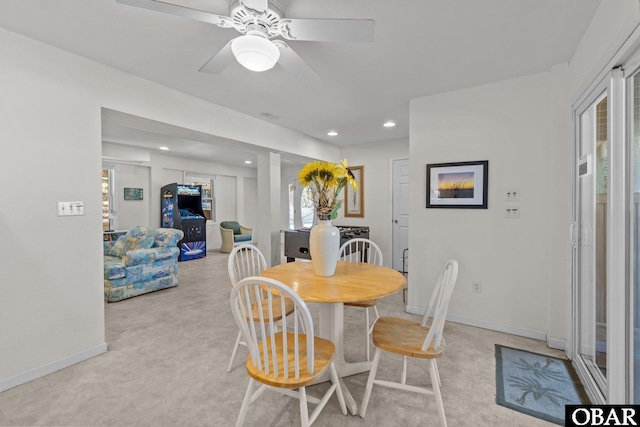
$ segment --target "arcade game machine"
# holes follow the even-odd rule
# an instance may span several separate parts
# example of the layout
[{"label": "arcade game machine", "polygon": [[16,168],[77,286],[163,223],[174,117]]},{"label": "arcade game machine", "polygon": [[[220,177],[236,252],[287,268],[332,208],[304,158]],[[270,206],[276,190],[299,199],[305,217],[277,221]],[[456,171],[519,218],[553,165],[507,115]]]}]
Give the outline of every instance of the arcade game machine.
[{"label": "arcade game machine", "polygon": [[179,261],[185,261],[206,257],[206,220],[202,207],[202,190],[200,185],[185,185],[174,183],[161,187],[161,228],[175,228],[183,231],[184,237],[179,243],[180,252]]}]

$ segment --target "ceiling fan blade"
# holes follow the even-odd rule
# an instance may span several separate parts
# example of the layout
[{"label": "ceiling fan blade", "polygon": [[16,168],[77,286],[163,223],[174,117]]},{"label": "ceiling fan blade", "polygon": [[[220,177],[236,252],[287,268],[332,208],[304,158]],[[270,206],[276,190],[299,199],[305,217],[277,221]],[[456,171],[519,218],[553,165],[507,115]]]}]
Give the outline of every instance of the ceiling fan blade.
[{"label": "ceiling fan blade", "polygon": [[175,15],[184,17],[216,25],[225,28],[232,28],[233,26],[232,18],[195,9],[185,7],[157,0],[116,0],[116,2],[127,5]]},{"label": "ceiling fan blade", "polygon": [[252,12],[257,15],[263,15],[267,13],[268,7],[268,0],[239,0],[240,3],[247,11]]},{"label": "ceiling fan blade", "polygon": [[304,83],[306,83],[319,78],[318,74],[290,47],[284,42],[280,40],[271,40],[280,50],[280,57],[277,63],[298,80]]},{"label": "ceiling fan blade", "polygon": [[375,21],[367,19],[287,19],[280,20],[278,25],[283,37],[290,40],[321,41],[371,42],[373,41],[375,32]]},{"label": "ceiling fan blade", "polygon": [[231,49],[231,45],[234,39],[232,39],[200,68],[198,72],[204,72],[208,73],[217,74],[221,72],[225,68],[234,60],[234,56]]}]

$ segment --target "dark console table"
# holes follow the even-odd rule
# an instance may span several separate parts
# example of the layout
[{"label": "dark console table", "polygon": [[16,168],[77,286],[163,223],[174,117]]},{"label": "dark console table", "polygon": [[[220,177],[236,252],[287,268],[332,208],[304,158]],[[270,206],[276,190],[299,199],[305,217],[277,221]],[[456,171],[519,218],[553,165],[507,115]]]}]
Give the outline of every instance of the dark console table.
[{"label": "dark console table", "polygon": [[[284,254],[287,258],[287,262],[293,262],[296,258],[307,259],[311,259],[309,252],[309,239],[310,229],[289,230],[284,231]],[[369,226],[337,226],[340,231],[340,247],[347,241],[354,238],[370,238],[369,230]]]}]

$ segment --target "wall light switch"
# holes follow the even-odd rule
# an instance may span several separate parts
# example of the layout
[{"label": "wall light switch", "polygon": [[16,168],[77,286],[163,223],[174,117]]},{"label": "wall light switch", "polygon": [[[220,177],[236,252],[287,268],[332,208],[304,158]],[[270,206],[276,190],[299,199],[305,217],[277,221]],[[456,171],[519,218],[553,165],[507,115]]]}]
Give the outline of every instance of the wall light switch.
[{"label": "wall light switch", "polygon": [[58,216],[75,216],[84,215],[84,202],[80,201],[74,202],[58,202],[57,204]]},{"label": "wall light switch", "polygon": [[510,219],[516,219],[520,218],[520,210],[519,206],[507,206],[509,207],[505,207],[504,216],[505,218]]},{"label": "wall light switch", "polygon": [[516,189],[505,190],[505,201],[508,202],[516,202],[520,200],[520,191]]}]

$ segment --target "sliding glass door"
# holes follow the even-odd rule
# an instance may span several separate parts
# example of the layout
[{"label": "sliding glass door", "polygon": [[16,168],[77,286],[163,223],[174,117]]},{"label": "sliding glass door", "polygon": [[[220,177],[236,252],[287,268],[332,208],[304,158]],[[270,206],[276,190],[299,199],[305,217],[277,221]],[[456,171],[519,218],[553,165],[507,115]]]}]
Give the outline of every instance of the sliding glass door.
[{"label": "sliding glass door", "polygon": [[605,88],[580,114],[578,122],[578,142],[577,213],[577,248],[578,270],[577,305],[578,309],[577,356],[581,358],[588,373],[600,393],[606,394],[607,380],[607,228],[608,152],[607,92]]},{"label": "sliding glass door", "polygon": [[633,368],[631,361],[632,326],[630,313],[637,306],[629,298],[633,291],[629,277],[636,268],[629,261],[633,252],[631,241],[632,218],[629,202],[630,198],[629,151],[632,132],[628,115],[632,101],[625,87],[636,80],[632,78],[625,79],[622,68],[616,68],[607,75],[574,110],[575,136],[574,221],[572,227],[574,290],[574,365],[594,403],[629,403],[633,395],[630,378]]}]

